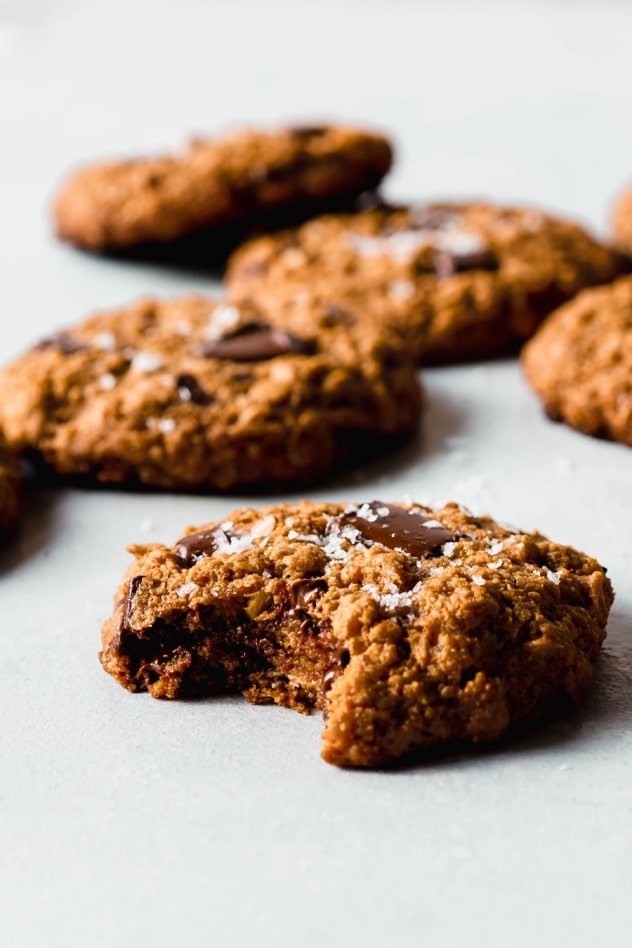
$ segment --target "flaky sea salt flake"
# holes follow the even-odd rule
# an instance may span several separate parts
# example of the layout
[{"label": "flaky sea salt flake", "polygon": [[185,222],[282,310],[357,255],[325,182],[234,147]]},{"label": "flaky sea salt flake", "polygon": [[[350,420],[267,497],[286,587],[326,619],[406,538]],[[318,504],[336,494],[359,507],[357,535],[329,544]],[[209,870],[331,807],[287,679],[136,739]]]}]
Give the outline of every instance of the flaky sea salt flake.
[{"label": "flaky sea salt flake", "polygon": [[189,582],[179,587],[176,591],[179,597],[183,598],[189,595],[195,591],[199,586],[194,582]]}]

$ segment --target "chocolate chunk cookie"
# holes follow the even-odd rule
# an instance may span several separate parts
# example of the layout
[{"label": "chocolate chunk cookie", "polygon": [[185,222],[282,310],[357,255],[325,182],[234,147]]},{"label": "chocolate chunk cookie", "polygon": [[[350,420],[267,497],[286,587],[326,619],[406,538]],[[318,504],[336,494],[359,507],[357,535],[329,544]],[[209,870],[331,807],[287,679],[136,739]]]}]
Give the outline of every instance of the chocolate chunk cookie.
[{"label": "chocolate chunk cookie", "polygon": [[585,434],[613,439],[632,446],[632,277],[622,277],[609,286],[584,291],[576,299],[562,307],[548,319],[523,351],[523,367],[529,381],[541,398],[550,417],[555,420],[562,420]]},{"label": "chocolate chunk cookie", "polygon": [[263,308],[294,305],[309,290],[324,305],[336,305],[358,320],[379,322],[401,338],[420,361],[428,363],[480,358],[502,353],[529,338],[546,315],[585,286],[609,281],[619,272],[619,255],[601,246],[578,226],[531,210],[498,207],[480,204],[447,204],[402,208],[381,206],[353,215],[325,216],[306,223],[297,230],[257,239],[237,251],[230,260],[228,275],[229,295],[237,301],[254,300]]},{"label": "chocolate chunk cookie", "polygon": [[385,137],[360,129],[333,126],[311,127],[304,126],[277,131],[243,131],[213,140],[196,140],[180,155],[94,165],[79,171],[68,180],[57,198],[54,215],[58,236],[91,251],[109,251],[149,244],[165,244],[207,228],[221,241],[220,227],[238,222],[258,222],[261,215],[292,209],[297,219],[304,219],[332,201],[351,197],[376,186],[391,167],[392,149]]},{"label": "chocolate chunk cookie", "polygon": [[113,484],[136,484],[180,490],[224,490],[246,484],[263,486],[315,482],[341,460],[385,449],[395,439],[415,430],[420,410],[420,390],[413,365],[375,333],[352,334],[342,326],[313,325],[309,332],[291,333],[267,324],[254,308],[237,308],[196,296],[167,302],[146,300],[116,312],[96,315],[79,326],[45,339],[0,374],[0,425],[13,449],[26,450],[62,476],[82,476]]},{"label": "chocolate chunk cookie", "polygon": [[16,456],[8,451],[4,443],[0,438],[0,539],[13,530],[17,524],[20,510],[21,476],[19,462]]},{"label": "chocolate chunk cookie", "polygon": [[420,751],[496,740],[514,725],[550,717],[578,705],[588,688],[614,594],[603,569],[594,559],[538,535],[511,532],[488,518],[476,518],[453,503],[438,510],[380,502],[352,505],[305,503],[236,511],[225,521],[191,529],[172,547],[156,544],[130,547],[134,562],[118,591],[114,615],[104,624],[100,662],[125,688],[167,698],[241,692],[253,703],[272,702],[302,711],[321,708],[325,714],[322,754],[326,761],[343,766],[379,766]]}]

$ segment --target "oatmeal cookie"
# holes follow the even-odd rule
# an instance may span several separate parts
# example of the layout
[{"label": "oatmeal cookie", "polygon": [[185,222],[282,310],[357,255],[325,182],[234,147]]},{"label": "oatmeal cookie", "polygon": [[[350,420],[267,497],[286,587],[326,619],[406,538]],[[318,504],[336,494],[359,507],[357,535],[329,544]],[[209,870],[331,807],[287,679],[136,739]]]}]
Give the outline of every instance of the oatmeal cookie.
[{"label": "oatmeal cookie", "polygon": [[586,290],[551,316],[524,349],[522,359],[527,378],[544,403],[547,414],[553,419],[563,421],[585,434],[612,439],[632,446],[632,276],[619,279],[609,286]]},{"label": "oatmeal cookie", "polygon": [[172,547],[156,544],[130,547],[134,561],[116,595],[115,612],[103,627],[101,661],[105,670],[130,691],[147,691],[159,699],[241,692],[253,703],[272,702],[302,711],[321,708],[326,716],[321,755],[330,763],[350,767],[381,766],[422,751],[494,741],[515,725],[538,721],[577,706],[587,691],[614,595],[604,570],[595,560],[540,535],[514,532],[451,503],[438,510],[378,501],[351,506],[310,502],[236,511],[225,520],[189,529]]},{"label": "oatmeal cookie", "polygon": [[619,254],[600,245],[578,225],[531,210],[476,203],[403,207],[379,206],[356,214],[318,217],[298,229],[260,238],[244,245],[230,258],[227,276],[229,296],[237,302],[252,301],[265,309],[291,309],[309,294],[314,305],[339,307],[355,322],[378,322],[403,342],[422,363],[445,362],[488,357],[513,349],[531,336],[546,315],[585,286],[607,282],[618,274],[621,264]]},{"label": "oatmeal cookie", "polygon": [[0,373],[0,426],[12,448],[26,452],[47,468],[64,477],[83,477],[105,483],[180,490],[221,491],[244,485],[266,486],[317,481],[339,463],[384,450],[416,428],[420,412],[420,390],[413,363],[376,333],[349,333],[345,327],[311,321],[309,330],[289,332],[271,325],[252,307],[237,308],[198,296],[168,301],[144,300],[119,311],[95,315],[80,325],[44,340]]},{"label": "oatmeal cookie", "polygon": [[334,202],[376,187],[392,164],[392,147],[385,137],[365,130],[340,126],[303,126],[274,131],[247,130],[208,140],[194,140],[184,153],[170,156],[97,164],[83,168],[70,177],[60,191],[53,211],[58,236],[85,249],[100,252],[171,242],[206,229],[215,242],[222,240],[221,228],[239,222],[256,224],[269,213],[289,211],[302,220]]}]

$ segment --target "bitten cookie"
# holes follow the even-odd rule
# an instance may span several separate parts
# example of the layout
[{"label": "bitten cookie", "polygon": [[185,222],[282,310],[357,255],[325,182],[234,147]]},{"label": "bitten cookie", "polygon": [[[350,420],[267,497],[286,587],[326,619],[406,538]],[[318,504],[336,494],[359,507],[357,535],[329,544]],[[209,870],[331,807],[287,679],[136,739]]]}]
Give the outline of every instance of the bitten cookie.
[{"label": "bitten cookie", "polygon": [[476,518],[453,503],[437,510],[379,502],[352,505],[305,503],[236,511],[224,521],[190,529],[172,548],[157,544],[130,547],[134,560],[117,594],[115,612],[103,628],[101,663],[125,688],[167,698],[241,692],[253,703],[272,702],[302,711],[321,708],[326,715],[321,755],[329,762],[343,766],[381,766],[418,751],[494,741],[514,725],[544,719],[578,705],[589,685],[614,595],[604,570],[594,559],[538,535],[511,532],[488,518]]},{"label": "bitten cookie", "polygon": [[224,490],[245,484],[265,486],[316,481],[342,460],[385,449],[391,440],[414,431],[420,414],[420,390],[413,365],[376,334],[353,334],[339,326],[314,325],[302,335],[269,326],[254,309],[240,309],[197,296],[166,302],[147,299],[120,311],[96,315],[76,327],[44,340],[0,373],[0,426],[12,448],[25,451],[61,475],[93,478],[105,483],[200,491]]},{"label": "bitten cookie", "polygon": [[562,307],[549,318],[523,351],[523,367],[529,381],[542,400],[548,415],[555,420],[562,420],[585,434],[613,439],[632,446],[632,277],[622,277],[609,286],[584,291],[576,299]]},{"label": "bitten cookie", "polygon": [[17,524],[20,512],[20,498],[22,481],[19,462],[18,458],[8,450],[0,437],[0,539],[13,530]]},{"label": "bitten cookie", "polygon": [[89,166],[70,177],[57,198],[53,215],[59,236],[83,248],[95,251],[120,250],[138,245],[170,242],[203,229],[211,229],[235,222],[257,222],[260,215],[289,208],[302,220],[332,200],[350,197],[377,186],[392,164],[392,149],[386,138],[362,129],[331,126],[314,126],[272,131],[243,131],[212,140],[194,140],[183,154]]},{"label": "bitten cookie", "polygon": [[227,278],[229,295],[237,301],[252,300],[264,308],[293,305],[308,291],[323,304],[336,304],[358,322],[372,318],[403,339],[417,358],[427,363],[479,358],[500,354],[529,338],[546,315],[585,286],[612,280],[621,265],[617,254],[600,245],[577,225],[530,210],[476,204],[445,204],[403,208],[382,206],[352,215],[326,216],[310,221],[298,229],[257,239],[238,249],[230,260]]}]

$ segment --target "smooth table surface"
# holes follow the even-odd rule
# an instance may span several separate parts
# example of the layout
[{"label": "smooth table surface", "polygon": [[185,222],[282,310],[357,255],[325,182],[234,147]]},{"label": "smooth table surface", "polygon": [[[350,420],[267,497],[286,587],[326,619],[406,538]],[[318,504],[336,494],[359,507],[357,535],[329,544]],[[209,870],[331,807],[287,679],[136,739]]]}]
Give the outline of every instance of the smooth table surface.
[{"label": "smooth table surface", "polygon": [[[319,759],[320,718],[232,699],[171,704],[124,692],[98,665],[99,632],[134,541],[175,541],[185,525],[223,517],[236,499],[64,490],[29,493],[24,527],[0,556],[0,941],[7,946],[227,945],[502,946],[627,944],[632,920],[632,703],[631,450],[592,440],[546,420],[513,360],[424,371],[428,406],[420,436],[403,450],[313,490],[306,496],[336,500],[453,500],[590,552],[606,564],[618,595],[591,695],[583,711],[500,750],[445,759],[395,772],[342,772]],[[175,147],[190,134],[247,122],[329,117],[369,122],[393,131],[401,157],[386,189],[392,197],[484,195],[559,209],[604,233],[608,203],[632,172],[629,38],[632,10],[623,3],[253,2],[116,2],[89,4],[32,5],[33,18],[0,10],[0,53],[1,360],[6,361],[39,337],[90,312],[148,294],[221,291],[210,276],[90,258],[54,241],[46,210],[60,176],[80,159]]]}]

